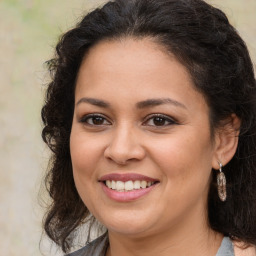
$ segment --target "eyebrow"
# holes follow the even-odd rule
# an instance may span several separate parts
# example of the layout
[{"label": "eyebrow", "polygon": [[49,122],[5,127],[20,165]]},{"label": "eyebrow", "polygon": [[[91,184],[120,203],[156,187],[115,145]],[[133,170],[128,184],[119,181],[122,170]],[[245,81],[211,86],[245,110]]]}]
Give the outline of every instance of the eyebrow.
[{"label": "eyebrow", "polygon": [[[144,101],[141,101],[135,104],[138,109],[140,109],[157,106],[165,104],[172,104],[172,105],[186,109],[187,109],[185,105],[173,99],[169,98],[151,98],[153,99],[148,99]],[[104,108],[108,108],[112,105],[111,104],[105,101],[99,99],[83,97],[75,104],[78,105],[82,103],[89,103],[89,104]]]},{"label": "eyebrow", "polygon": [[162,98],[158,99],[157,97],[156,99],[152,98],[154,99],[150,99],[143,101],[139,102],[136,104],[137,108],[141,109],[144,108],[157,106],[165,104],[172,104],[172,105],[186,109],[187,109],[185,105],[173,99],[169,98]]},{"label": "eyebrow", "polygon": [[102,100],[93,98],[89,98],[83,97],[85,98],[82,98],[75,104],[78,105],[82,103],[89,103],[89,104],[104,108],[106,108],[110,107],[110,104]]}]

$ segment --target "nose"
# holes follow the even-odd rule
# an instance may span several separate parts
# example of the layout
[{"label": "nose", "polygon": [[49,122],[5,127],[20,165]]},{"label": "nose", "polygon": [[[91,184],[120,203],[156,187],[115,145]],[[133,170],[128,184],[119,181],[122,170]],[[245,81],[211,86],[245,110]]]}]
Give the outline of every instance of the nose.
[{"label": "nose", "polygon": [[135,131],[136,129],[126,127],[122,126],[123,127],[116,128],[112,133],[111,139],[108,145],[105,150],[104,154],[105,158],[106,158],[114,162],[119,165],[125,165],[132,161],[138,161],[142,160],[145,156],[145,150],[143,147],[141,138],[139,138],[138,132]]}]

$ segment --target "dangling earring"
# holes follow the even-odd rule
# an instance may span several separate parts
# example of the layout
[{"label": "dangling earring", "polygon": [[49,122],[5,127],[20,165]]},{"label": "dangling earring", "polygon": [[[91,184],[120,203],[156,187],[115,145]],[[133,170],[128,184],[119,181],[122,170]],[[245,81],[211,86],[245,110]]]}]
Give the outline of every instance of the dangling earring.
[{"label": "dangling earring", "polygon": [[226,179],[225,175],[222,171],[222,167],[223,167],[221,163],[219,161],[219,167],[220,165],[219,172],[217,175],[218,194],[219,197],[221,201],[226,201],[227,194],[226,191]]}]

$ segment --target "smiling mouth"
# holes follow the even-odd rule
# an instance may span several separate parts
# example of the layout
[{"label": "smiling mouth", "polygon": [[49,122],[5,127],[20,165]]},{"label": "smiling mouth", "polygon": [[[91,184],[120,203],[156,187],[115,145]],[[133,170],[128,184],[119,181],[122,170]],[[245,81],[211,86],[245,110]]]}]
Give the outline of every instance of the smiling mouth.
[{"label": "smiling mouth", "polygon": [[144,189],[148,188],[160,182],[157,181],[154,181],[138,180],[133,181],[131,180],[125,182],[117,180],[107,180],[102,182],[110,189],[120,192],[127,192]]}]

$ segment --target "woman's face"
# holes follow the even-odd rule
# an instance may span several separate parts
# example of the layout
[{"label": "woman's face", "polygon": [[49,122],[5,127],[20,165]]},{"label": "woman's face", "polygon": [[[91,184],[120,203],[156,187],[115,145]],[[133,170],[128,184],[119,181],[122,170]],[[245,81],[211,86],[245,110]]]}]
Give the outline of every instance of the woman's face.
[{"label": "woman's face", "polygon": [[166,53],[155,43],[147,39],[139,40],[125,39],[120,41],[102,42],[92,48],[82,63],[78,76],[75,94],[75,106],[73,122],[70,140],[70,146],[74,178],[78,192],[84,203],[95,217],[108,228],[109,232],[116,232],[120,234],[143,236],[200,223],[207,215],[207,197],[213,160],[215,161],[215,147],[211,137],[209,122],[209,110],[204,98],[199,92],[194,89],[193,83],[185,67],[172,56]]}]

